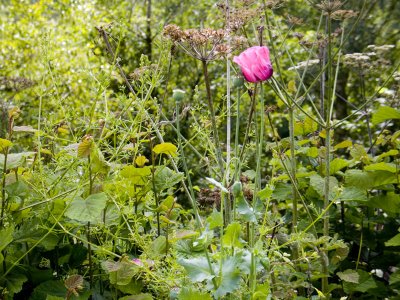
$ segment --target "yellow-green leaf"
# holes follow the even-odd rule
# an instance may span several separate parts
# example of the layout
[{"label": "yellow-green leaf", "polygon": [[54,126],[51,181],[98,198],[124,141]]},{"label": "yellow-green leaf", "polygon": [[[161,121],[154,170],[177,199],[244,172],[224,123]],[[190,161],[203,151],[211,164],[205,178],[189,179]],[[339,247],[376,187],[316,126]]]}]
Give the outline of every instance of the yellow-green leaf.
[{"label": "yellow-green leaf", "polygon": [[171,157],[176,157],[177,155],[177,148],[174,144],[167,142],[166,143],[162,143],[157,145],[153,148],[153,152],[154,152],[157,154],[165,154],[173,156]]},{"label": "yellow-green leaf", "polygon": [[78,146],[78,157],[81,158],[88,157],[90,154],[94,143],[93,142],[93,138],[90,136],[85,136],[82,141]]},{"label": "yellow-green leaf", "polygon": [[0,138],[0,152],[4,152],[5,151],[14,144],[10,141],[9,140]]}]

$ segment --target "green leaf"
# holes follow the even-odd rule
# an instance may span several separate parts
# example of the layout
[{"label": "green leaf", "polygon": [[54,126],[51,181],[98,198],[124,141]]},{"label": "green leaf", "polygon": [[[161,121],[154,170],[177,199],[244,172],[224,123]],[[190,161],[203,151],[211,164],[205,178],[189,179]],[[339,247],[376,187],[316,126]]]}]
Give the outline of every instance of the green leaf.
[{"label": "green leaf", "polygon": [[193,282],[201,282],[205,280],[210,280],[214,278],[216,276],[211,273],[211,272],[207,259],[204,257],[195,257],[197,258],[183,259],[178,259],[178,263],[184,267],[190,278]]},{"label": "green leaf", "polygon": [[223,224],[223,216],[221,212],[219,212],[214,208],[212,213],[211,214],[207,219],[207,221],[209,224],[209,228],[212,229],[219,227],[221,227]]},{"label": "green leaf", "polygon": [[343,201],[368,201],[367,194],[366,190],[354,186],[350,186],[348,187],[344,187],[339,197],[338,196],[338,200]]},{"label": "green leaf", "polygon": [[348,148],[352,146],[353,144],[351,140],[347,140],[343,141],[334,146],[334,148],[335,150],[344,148]]},{"label": "green leaf", "polygon": [[365,170],[368,171],[387,171],[392,173],[396,173],[397,172],[396,165],[392,163],[389,163],[381,162],[379,163],[371,164],[364,167]]},{"label": "green leaf", "polygon": [[398,234],[386,242],[385,241],[385,246],[389,247],[392,246],[400,246],[400,233]]},{"label": "green leaf", "polygon": [[[7,170],[15,169],[21,166],[25,163],[27,158],[35,155],[37,153],[35,152],[23,152],[19,153],[14,153],[8,154],[7,159]],[[6,157],[2,154],[0,154],[0,170],[3,170],[4,162],[4,157]]]},{"label": "green leaf", "polygon": [[387,213],[391,215],[400,213],[400,194],[389,193],[385,195],[380,195],[373,197],[368,201],[367,205],[370,207],[384,210]]},{"label": "green leaf", "polygon": [[348,282],[344,281],[343,283],[344,291],[347,293],[356,292],[356,291],[364,293],[368,291],[377,287],[376,283],[370,274],[362,270],[357,270],[359,277],[358,283]]},{"label": "green leaf", "polygon": [[84,158],[89,156],[90,155],[94,145],[93,136],[92,138],[89,134],[82,139],[81,143],[79,143],[77,151],[77,154],[79,158]]},{"label": "green leaf", "polygon": [[165,254],[166,253],[167,245],[166,237],[164,236],[159,236],[152,242],[151,247],[151,254],[148,254],[152,257],[150,258],[156,258]]},{"label": "green leaf", "polygon": [[392,156],[395,156],[399,154],[399,151],[394,149],[390,150],[381,154],[377,157],[376,156],[376,161],[379,161],[383,159],[384,158]]},{"label": "green leaf", "polygon": [[131,262],[130,262],[128,258],[124,257],[120,261],[116,262],[111,260],[104,261],[101,263],[102,267],[109,275],[110,283],[120,285],[128,285],[131,281],[132,278],[136,273],[137,266]]},{"label": "green leaf", "polygon": [[[325,178],[324,178],[317,174],[313,174],[310,178],[310,184],[313,189],[320,195],[318,196],[324,197],[325,193]],[[331,176],[330,175],[329,188],[329,199],[331,200],[335,198],[337,190],[338,185],[338,181],[335,177]]]},{"label": "green leaf", "polygon": [[147,166],[148,167],[137,168],[131,165],[128,165],[123,168],[120,172],[121,176],[125,178],[129,178],[131,182],[129,182],[133,185],[144,185],[148,183],[148,178],[151,174],[151,168]]},{"label": "green leaf", "polygon": [[222,240],[224,247],[235,247],[242,248],[243,246],[240,237],[241,231],[241,227],[240,223],[236,222],[230,224],[226,227],[225,232],[222,238]]},{"label": "green leaf", "polygon": [[253,208],[248,204],[243,195],[242,193],[241,196],[237,197],[236,198],[236,206],[237,212],[243,219],[244,220],[249,222],[253,222],[253,223],[257,221]]},{"label": "green leaf", "polygon": [[151,294],[147,293],[140,293],[142,294],[133,295],[125,296],[118,299],[120,300],[153,300],[153,296]]},{"label": "green leaf", "polygon": [[7,246],[9,244],[13,241],[13,239],[14,227],[10,226],[10,227],[3,229],[0,230],[0,252],[4,250]]},{"label": "green leaf", "polygon": [[169,155],[173,157],[176,157],[177,155],[177,147],[173,144],[168,142],[166,143],[162,143],[157,145],[153,148],[153,152],[154,152],[157,154],[161,154],[161,153]]},{"label": "green leaf", "polygon": [[186,288],[182,288],[177,298],[179,300],[212,300],[210,294],[204,292],[196,291],[195,290]]},{"label": "green leaf", "polygon": [[7,291],[9,292],[9,296],[11,296],[21,291],[23,287],[23,285],[28,279],[25,275],[17,273],[11,273],[7,275],[5,279]]},{"label": "green leaf", "polygon": [[219,299],[228,293],[230,293],[239,288],[240,288],[239,282],[241,277],[240,272],[237,266],[239,262],[236,257],[229,257],[222,262],[222,269],[220,273],[221,275],[219,286],[217,290],[215,291],[214,295],[216,299]]},{"label": "green leaf", "polygon": [[183,180],[184,176],[185,175],[181,172],[178,173],[165,166],[161,166],[156,168],[155,177],[155,185],[156,189],[160,192],[168,189],[172,187]]},{"label": "green leaf", "polygon": [[380,106],[376,112],[372,115],[372,122],[373,124],[377,124],[383,122],[387,120],[396,119],[400,119],[400,111],[395,109],[391,107],[385,106]]},{"label": "green leaf", "polygon": [[344,159],[338,158],[334,158],[330,163],[330,175],[332,175],[341,170],[349,165],[350,161]]},{"label": "green leaf", "polygon": [[6,139],[0,138],[0,152],[5,152],[8,148],[12,146],[13,144],[12,142]]},{"label": "green leaf", "polygon": [[346,282],[349,282],[358,284],[359,282],[360,276],[358,272],[357,274],[357,271],[350,269],[348,269],[343,272],[338,272],[337,275],[340,279]]},{"label": "green leaf", "polygon": [[94,225],[102,223],[103,218],[102,217],[102,213],[105,208],[107,201],[107,197],[105,193],[100,193],[91,195],[85,199],[81,198],[82,197],[77,197],[72,200],[64,215],[73,220],[77,221],[81,223],[85,223],[89,222]]}]

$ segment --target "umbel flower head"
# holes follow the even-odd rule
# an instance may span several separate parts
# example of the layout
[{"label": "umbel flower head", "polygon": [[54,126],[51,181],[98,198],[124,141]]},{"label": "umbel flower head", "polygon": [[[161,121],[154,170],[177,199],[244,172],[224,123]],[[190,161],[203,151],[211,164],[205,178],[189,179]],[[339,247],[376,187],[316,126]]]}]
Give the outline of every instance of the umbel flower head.
[{"label": "umbel flower head", "polygon": [[234,62],[239,65],[244,76],[247,81],[254,83],[267,80],[272,76],[273,70],[269,55],[269,51],[268,47],[264,46],[254,46],[249,48],[242,52],[239,56],[235,56],[233,59]]}]

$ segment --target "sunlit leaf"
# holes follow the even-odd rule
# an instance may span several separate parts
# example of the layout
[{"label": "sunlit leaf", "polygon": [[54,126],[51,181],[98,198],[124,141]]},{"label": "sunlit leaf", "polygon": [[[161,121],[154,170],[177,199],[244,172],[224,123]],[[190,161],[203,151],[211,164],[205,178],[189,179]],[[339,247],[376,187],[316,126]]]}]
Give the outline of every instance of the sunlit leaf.
[{"label": "sunlit leaf", "polygon": [[400,119],[400,111],[388,106],[380,106],[376,112],[372,114],[372,122],[373,124],[377,124],[383,122],[387,120],[396,119]]},{"label": "sunlit leaf", "polygon": [[176,158],[177,154],[177,148],[174,144],[167,142],[166,143],[162,143],[157,145],[153,148],[153,152],[154,152],[157,154],[166,154]]},{"label": "sunlit leaf", "polygon": [[244,246],[243,245],[242,242],[240,238],[241,232],[241,227],[240,223],[235,222],[230,224],[226,227],[225,232],[222,238],[222,240],[224,247],[236,247],[240,248]]},{"label": "sunlit leaf", "polygon": [[178,263],[184,267],[190,278],[193,282],[201,282],[205,280],[210,280],[216,276],[211,273],[210,267],[206,258],[204,257],[195,257],[197,258],[183,259],[184,258],[178,259]]}]

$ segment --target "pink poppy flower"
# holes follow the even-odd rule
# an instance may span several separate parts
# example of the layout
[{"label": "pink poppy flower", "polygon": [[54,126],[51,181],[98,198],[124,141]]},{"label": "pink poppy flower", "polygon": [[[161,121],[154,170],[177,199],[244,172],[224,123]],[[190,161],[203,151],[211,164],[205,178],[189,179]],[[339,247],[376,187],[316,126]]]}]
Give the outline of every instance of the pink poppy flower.
[{"label": "pink poppy flower", "polygon": [[239,65],[244,76],[247,81],[254,83],[267,80],[271,77],[273,73],[273,69],[271,63],[269,55],[269,49],[265,46],[254,46],[249,48],[242,52],[239,56],[235,56],[233,59],[234,62]]}]

